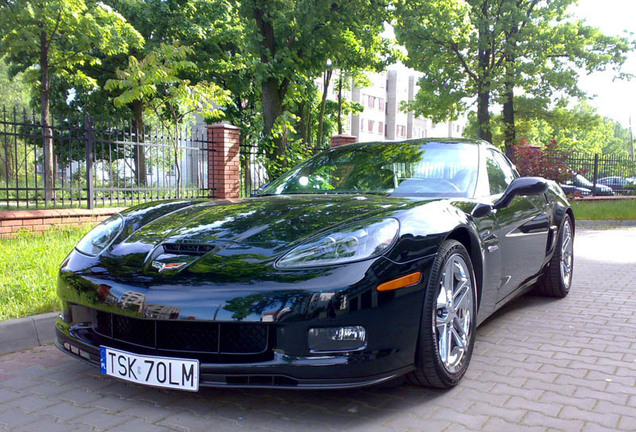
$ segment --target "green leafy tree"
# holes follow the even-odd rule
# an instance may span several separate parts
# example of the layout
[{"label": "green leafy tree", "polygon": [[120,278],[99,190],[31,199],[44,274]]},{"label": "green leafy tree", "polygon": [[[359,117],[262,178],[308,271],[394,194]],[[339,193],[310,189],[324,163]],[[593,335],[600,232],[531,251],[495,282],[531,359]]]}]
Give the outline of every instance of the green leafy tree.
[{"label": "green leafy tree", "polygon": [[[104,4],[117,11],[139,32],[144,42],[143,47],[132,48],[129,53],[104,58],[100,64],[88,64],[83,66],[83,71],[90,76],[96,76],[98,89],[88,86],[80,86],[72,82],[60,82],[58,94],[66,94],[71,88],[75,97],[68,103],[65,96],[58,98],[58,112],[80,112],[115,121],[130,119],[139,144],[144,142],[145,115],[148,111],[143,99],[136,99],[126,105],[116,106],[111,101],[116,96],[103,88],[108,79],[116,79],[116,71],[127,68],[130,54],[140,61],[163,43],[175,43],[193,48],[186,58],[198,67],[182,73],[195,85],[198,81],[213,81],[223,85],[217,78],[222,77],[235,88],[233,77],[229,68],[240,67],[241,61],[233,55],[233,48],[241,38],[240,24],[232,5],[226,0],[190,0],[186,2],[179,0],[104,0]],[[146,185],[146,157],[143,146],[135,145],[131,154],[125,156],[133,159],[136,184]]]},{"label": "green leafy tree", "polygon": [[53,149],[50,108],[51,80],[53,76],[61,76],[78,83],[95,83],[94,78],[85,74],[77,67],[84,64],[98,63],[100,59],[94,54],[98,51],[108,55],[112,55],[127,51],[130,47],[142,44],[140,36],[120,15],[102,3],[79,0],[3,0],[0,4],[0,55],[6,55],[6,59],[15,67],[26,72],[28,77],[39,86],[44,156],[44,179],[47,202],[54,198],[54,178]]},{"label": "green leafy tree", "polygon": [[[266,152],[269,159],[285,165],[287,129],[286,124],[286,97],[291,87],[304,79],[312,79],[328,69],[328,59],[344,58],[355,54],[346,54],[346,50],[357,50],[358,55],[365,57],[367,49],[375,55],[380,55],[376,49],[384,44],[380,36],[384,29],[383,25],[388,16],[388,0],[373,1],[357,0],[322,2],[311,0],[244,0],[235,2],[241,18],[246,24],[245,49],[254,63],[249,68],[255,72],[253,76],[260,88],[260,102],[263,115],[263,135],[268,141]],[[276,176],[277,170],[269,173]]]},{"label": "green leafy tree", "polygon": [[122,93],[114,100],[115,104],[121,106],[140,99],[148,111],[154,115],[168,133],[173,148],[174,162],[176,173],[177,197],[180,197],[181,179],[180,156],[180,128],[188,115],[197,112],[205,116],[223,116],[219,107],[229,102],[228,92],[211,82],[200,81],[194,84],[182,75],[196,70],[196,65],[186,58],[192,54],[192,48],[175,45],[162,44],[140,61],[135,57],[130,55],[128,68],[117,71],[117,79],[109,80],[106,84],[107,90],[118,90]]},{"label": "green leafy tree", "polygon": [[[532,146],[543,146],[553,141],[558,142],[560,148],[581,153],[591,154],[598,153],[625,155],[629,146],[628,131],[615,122],[600,115],[595,108],[582,101],[571,108],[564,99],[551,109],[534,99],[516,96],[515,100],[516,112],[516,134],[519,139]],[[493,115],[492,120],[493,144],[505,149],[506,131],[504,115]],[[474,114],[469,116],[469,121],[465,132],[467,136],[475,136],[476,120]]]},{"label": "green leafy tree", "polygon": [[569,95],[582,96],[583,92],[577,86],[579,70],[596,71],[611,66],[619,69],[632,45],[628,39],[605,36],[597,29],[572,20],[565,12],[576,0],[399,0],[396,7],[397,15],[396,36],[408,51],[407,64],[423,72],[425,76],[420,82],[420,91],[409,108],[436,121],[456,118],[459,113],[466,109],[466,101],[475,98],[477,103],[477,136],[491,142],[493,131],[490,122],[490,108],[494,101],[503,104],[505,141],[508,150],[515,141],[514,89],[522,89],[530,96],[546,99],[559,92]]}]

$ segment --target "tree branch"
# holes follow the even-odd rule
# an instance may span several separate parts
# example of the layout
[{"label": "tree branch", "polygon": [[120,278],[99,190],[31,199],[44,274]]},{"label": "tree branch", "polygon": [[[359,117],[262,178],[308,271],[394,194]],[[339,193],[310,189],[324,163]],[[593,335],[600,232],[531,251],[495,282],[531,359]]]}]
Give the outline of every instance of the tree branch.
[{"label": "tree branch", "polygon": [[53,39],[59,28],[60,23],[61,21],[62,9],[60,8],[57,16],[55,25],[53,31],[51,32],[49,40],[46,43],[47,50],[50,49]]}]

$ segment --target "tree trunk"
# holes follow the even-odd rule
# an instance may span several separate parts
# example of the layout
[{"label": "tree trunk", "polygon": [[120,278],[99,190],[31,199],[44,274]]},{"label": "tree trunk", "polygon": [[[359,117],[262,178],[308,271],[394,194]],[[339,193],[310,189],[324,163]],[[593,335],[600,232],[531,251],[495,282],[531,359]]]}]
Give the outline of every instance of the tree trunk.
[{"label": "tree trunk", "polygon": [[[277,167],[281,163],[285,165],[287,135],[285,131],[277,136],[272,136],[272,131],[277,120],[284,113],[283,104],[290,80],[284,77],[281,81],[273,75],[264,79],[262,83],[262,96],[264,131],[265,137],[271,140],[272,145],[265,149],[266,157],[273,163],[268,165],[272,167],[268,173],[271,178],[279,173]],[[278,50],[274,27],[263,5],[255,5],[253,12],[257,27],[261,36],[260,47],[260,60],[263,65],[268,65],[272,59],[277,58]]]},{"label": "tree trunk", "polygon": [[134,117],[134,121],[135,139],[136,143],[134,147],[134,161],[136,178],[138,186],[144,186],[147,184],[146,165],[146,158],[143,144],[144,142],[144,129],[143,108],[143,104],[141,100],[136,100],[132,102],[132,106]]},{"label": "tree trunk", "polygon": [[338,133],[340,136],[343,132],[342,119],[342,70],[339,71],[338,94],[338,106],[337,123]]},{"label": "tree trunk", "polygon": [[173,142],[174,150],[175,167],[176,175],[176,197],[177,199],[181,198],[181,171],[179,153],[179,137],[178,128],[179,127],[175,126],[174,135],[174,144]]},{"label": "tree trunk", "polygon": [[[477,101],[478,107],[477,111],[478,125],[477,133],[479,138],[492,143],[492,132],[490,126],[490,114],[489,110],[490,96],[491,91],[490,86],[491,82],[490,77],[490,73],[491,61],[493,53],[489,48],[480,48],[478,53],[479,75],[483,78],[477,83],[478,91],[478,96]],[[482,21],[478,31],[479,45],[484,47],[488,47],[492,36],[487,19],[488,15],[488,1],[483,1],[481,7]]]},{"label": "tree trunk", "polygon": [[317,144],[316,149],[322,148],[323,144],[323,137],[324,117],[327,95],[328,97],[328,89],[333,71],[330,69],[325,71],[323,77],[323,90],[322,95],[319,115]]},{"label": "tree trunk", "polygon": [[508,157],[512,157],[513,147],[516,142],[515,120],[514,111],[514,87],[512,82],[507,79],[505,83],[505,90],[503,108],[503,126],[505,141],[505,151]]},{"label": "tree trunk", "polygon": [[301,101],[298,105],[299,121],[299,130],[301,141],[306,144],[306,129],[305,124],[306,114],[305,109],[306,111],[306,103]]},{"label": "tree trunk", "polygon": [[48,205],[55,199],[55,189],[53,141],[52,133],[52,129],[50,125],[50,98],[49,55],[49,49],[47,41],[47,35],[45,31],[40,32],[40,51],[41,95],[41,117],[42,129],[43,151],[44,155],[43,166],[45,194],[45,204]]},{"label": "tree trunk", "polygon": [[280,117],[283,112],[283,108],[282,101],[286,92],[286,84],[283,88],[274,77],[263,81],[262,88],[263,117],[264,125],[264,135],[272,138],[273,148],[266,149],[267,156],[270,160],[274,160],[279,157],[284,157],[286,152],[285,141],[282,134],[273,138],[272,133],[276,120]]},{"label": "tree trunk", "polygon": [[479,91],[478,96],[478,112],[477,110],[478,128],[477,133],[479,138],[492,143],[492,133],[490,129],[490,116],[489,109],[490,91]]}]

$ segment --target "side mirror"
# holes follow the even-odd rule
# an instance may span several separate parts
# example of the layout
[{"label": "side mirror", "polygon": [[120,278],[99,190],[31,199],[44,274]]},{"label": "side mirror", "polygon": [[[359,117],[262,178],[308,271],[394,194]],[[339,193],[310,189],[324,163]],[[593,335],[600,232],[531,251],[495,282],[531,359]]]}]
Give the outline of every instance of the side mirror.
[{"label": "side mirror", "polygon": [[515,196],[539,195],[545,192],[548,188],[548,183],[544,178],[538,177],[521,177],[513,180],[499,200],[494,203],[493,208],[496,209],[504,208],[510,205]]}]

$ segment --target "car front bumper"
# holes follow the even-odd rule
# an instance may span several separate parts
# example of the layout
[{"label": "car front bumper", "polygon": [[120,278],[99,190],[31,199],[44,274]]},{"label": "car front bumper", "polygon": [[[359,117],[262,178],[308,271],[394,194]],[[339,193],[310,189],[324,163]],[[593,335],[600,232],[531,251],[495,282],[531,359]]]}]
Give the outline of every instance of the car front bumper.
[{"label": "car front bumper", "polygon": [[[152,290],[84,274],[66,273],[60,277],[58,292],[62,301],[63,313],[56,323],[57,346],[67,354],[95,365],[100,363],[100,345],[142,355],[197,359],[200,365],[200,387],[268,387],[298,389],[333,389],[369,386],[390,380],[413,369],[428,270],[424,270],[419,284],[382,294],[376,290],[377,283],[345,285],[337,288],[294,290],[280,301],[281,290],[259,291],[251,288],[223,290],[225,298],[219,299],[220,290],[201,288],[196,295],[197,311],[210,310],[208,318],[186,316],[175,311],[192,308],[190,300],[179,303],[177,292],[185,299],[191,292],[182,287],[164,287],[153,294]],[[367,337],[366,345],[356,350],[332,352],[313,352],[309,349],[307,337],[310,327],[364,326]],[[267,329],[265,339],[257,348],[236,344],[246,336],[242,331],[247,328]],[[396,275],[430,268],[431,258],[398,267]],[[219,347],[208,352],[198,346],[209,342],[206,327],[218,329],[214,341]],[[135,299],[171,299],[161,304],[135,303]],[[244,305],[261,312],[236,317]],[[170,332],[169,342],[157,342],[159,335]],[[106,296],[103,287],[106,281],[110,287]],[[103,325],[105,315],[111,324]],[[358,268],[348,268],[349,272],[362,270]],[[233,307],[233,315],[228,314],[229,306]],[[133,327],[139,327],[134,333],[129,330]]]}]

